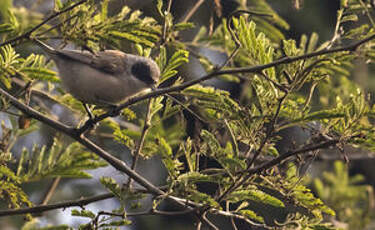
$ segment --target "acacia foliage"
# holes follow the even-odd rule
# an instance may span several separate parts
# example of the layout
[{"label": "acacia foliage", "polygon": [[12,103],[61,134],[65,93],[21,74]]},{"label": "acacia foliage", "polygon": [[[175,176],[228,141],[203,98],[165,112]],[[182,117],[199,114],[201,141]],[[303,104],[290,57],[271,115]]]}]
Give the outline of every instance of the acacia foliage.
[{"label": "acacia foliage", "polygon": [[[232,218],[246,220],[249,225],[267,228],[293,229],[297,226],[304,229],[330,229],[336,226],[324,220],[324,216],[335,216],[335,202],[326,204],[310,190],[301,178],[295,165],[283,162],[294,160],[297,155],[319,154],[321,149],[349,145],[370,150],[375,149],[375,134],[372,122],[375,110],[364,91],[350,79],[354,60],[361,59],[370,65],[374,59],[372,39],[359,46],[333,52],[325,52],[374,35],[370,11],[373,6],[360,0],[342,1],[337,14],[337,23],[331,40],[320,42],[318,34],[304,35],[297,41],[285,38],[284,33],[289,27],[286,21],[279,17],[265,1],[239,1],[239,12],[221,20],[220,24],[212,30],[202,26],[192,41],[186,42],[179,39],[179,32],[195,28],[194,23],[177,21],[161,0],[154,5],[157,13],[154,17],[145,17],[142,12],[125,6],[115,14],[108,14],[109,0],[97,4],[90,0],[58,16],[56,25],[45,24],[30,36],[47,40],[51,37],[58,37],[62,43],[71,43],[94,52],[106,48],[127,49],[140,55],[154,58],[162,71],[158,87],[167,85],[178,86],[187,80],[180,71],[180,67],[189,62],[189,56],[194,56],[207,73],[224,81],[237,84],[241,97],[233,98],[228,91],[198,84],[149,99],[147,117],[134,105],[123,110],[120,119],[142,128],[136,129],[125,128],[118,120],[104,120],[101,125],[114,140],[128,148],[133,154],[133,161],[140,158],[147,160],[160,156],[168,177],[162,182],[165,195],[153,197],[152,214],[158,211],[168,196],[177,197],[193,203],[203,213],[228,216]],[[10,127],[2,126],[0,198],[12,208],[32,205],[28,195],[22,188],[22,184],[47,178],[90,178],[88,170],[109,165],[76,142],[65,144],[61,136],[54,137],[52,145],[25,150],[19,158],[12,153],[12,146],[21,137],[37,130],[42,124],[33,120],[29,126],[18,128],[17,118],[30,119],[25,115],[15,114],[7,98],[2,96],[1,110],[9,113]],[[60,88],[58,76],[44,56],[35,54],[23,55],[17,52],[14,45],[1,46],[0,65],[0,80],[3,88],[14,94],[18,87],[12,79],[17,78],[48,94],[56,102],[84,117],[84,110],[79,102]],[[108,229],[131,224],[126,214],[132,212],[128,204],[141,200],[144,196],[133,191],[131,181],[122,187],[112,177],[99,180],[121,203],[121,209],[111,210],[111,215],[120,219],[99,218],[102,214],[85,209],[72,211],[72,216],[81,216],[89,220],[79,228]],[[0,34],[3,41],[23,34],[43,20],[41,15],[29,10],[9,6],[0,25]],[[277,145],[282,138],[279,134],[291,127],[299,127],[309,130],[309,138],[300,145],[294,146],[286,152],[279,152]],[[228,59],[225,65],[216,65],[206,56],[195,51],[205,48],[226,54]],[[182,112],[193,115],[196,123],[203,123],[204,127],[189,136],[188,131],[191,125]],[[65,1],[55,0],[54,11],[59,12],[74,4],[73,0]],[[320,198],[326,199],[323,182],[316,180],[315,184]],[[25,93],[17,95],[19,101],[29,104],[29,88],[25,88]],[[321,51],[321,55],[311,55],[292,62],[287,59]],[[36,103],[33,107],[51,117],[50,111]],[[273,63],[277,63],[256,71],[250,68]],[[267,214],[258,207],[266,207],[273,211]],[[215,192],[204,191],[205,186],[214,188]],[[21,38],[17,48],[27,44]],[[275,212],[282,212],[282,217],[269,214]],[[68,230],[68,225],[54,227]],[[220,11],[220,4],[216,0],[216,10]],[[370,23],[357,22],[360,17]],[[97,115],[107,111],[95,110]],[[176,96],[184,99],[176,103]],[[31,221],[24,226],[30,229]],[[363,192],[356,196],[363,198]]]}]

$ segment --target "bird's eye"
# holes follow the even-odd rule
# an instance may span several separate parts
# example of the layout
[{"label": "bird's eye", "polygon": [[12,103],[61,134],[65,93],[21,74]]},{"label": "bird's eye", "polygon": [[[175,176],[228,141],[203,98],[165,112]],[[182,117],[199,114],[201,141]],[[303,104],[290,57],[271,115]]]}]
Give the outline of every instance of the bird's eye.
[{"label": "bird's eye", "polygon": [[143,62],[138,62],[132,65],[131,72],[135,77],[149,85],[154,84],[155,82],[151,75],[151,71],[150,67],[147,63]]}]

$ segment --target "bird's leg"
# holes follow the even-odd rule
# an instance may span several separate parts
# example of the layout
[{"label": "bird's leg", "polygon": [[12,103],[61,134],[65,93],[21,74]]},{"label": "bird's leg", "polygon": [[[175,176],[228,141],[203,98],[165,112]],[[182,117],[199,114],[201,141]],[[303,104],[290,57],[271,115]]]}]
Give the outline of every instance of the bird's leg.
[{"label": "bird's leg", "polygon": [[88,115],[90,120],[93,120],[94,118],[94,116],[91,111],[88,105],[87,104],[82,102],[83,105]]},{"label": "bird's leg", "polygon": [[92,113],[89,107],[86,103],[82,102],[82,104],[84,107],[89,117],[89,118],[83,126],[78,129],[77,130],[77,131],[80,135],[89,130],[97,128],[96,127],[97,122],[95,121],[95,117]]}]

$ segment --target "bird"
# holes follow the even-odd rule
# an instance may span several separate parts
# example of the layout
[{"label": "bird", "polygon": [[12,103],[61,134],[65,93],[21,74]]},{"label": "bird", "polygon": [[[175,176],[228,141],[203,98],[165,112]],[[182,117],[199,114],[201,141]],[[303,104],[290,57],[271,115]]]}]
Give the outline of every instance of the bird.
[{"label": "bird", "polygon": [[106,50],[93,53],[88,51],[55,49],[38,39],[33,38],[36,44],[46,52],[51,59],[55,62],[63,88],[74,97],[83,103],[91,119],[92,115],[87,104],[92,104],[102,106],[114,106],[139,93],[150,89],[154,89],[160,77],[160,70],[156,62],[149,58],[122,52],[118,50]]}]

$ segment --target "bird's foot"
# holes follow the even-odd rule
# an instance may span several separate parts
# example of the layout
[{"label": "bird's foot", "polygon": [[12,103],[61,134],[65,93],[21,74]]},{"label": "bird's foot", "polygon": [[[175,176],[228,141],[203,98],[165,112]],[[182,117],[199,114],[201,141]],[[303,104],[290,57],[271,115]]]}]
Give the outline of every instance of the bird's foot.
[{"label": "bird's foot", "polygon": [[108,114],[110,117],[114,117],[119,115],[121,111],[121,110],[118,109],[118,106],[114,105],[111,105],[108,110]]}]

